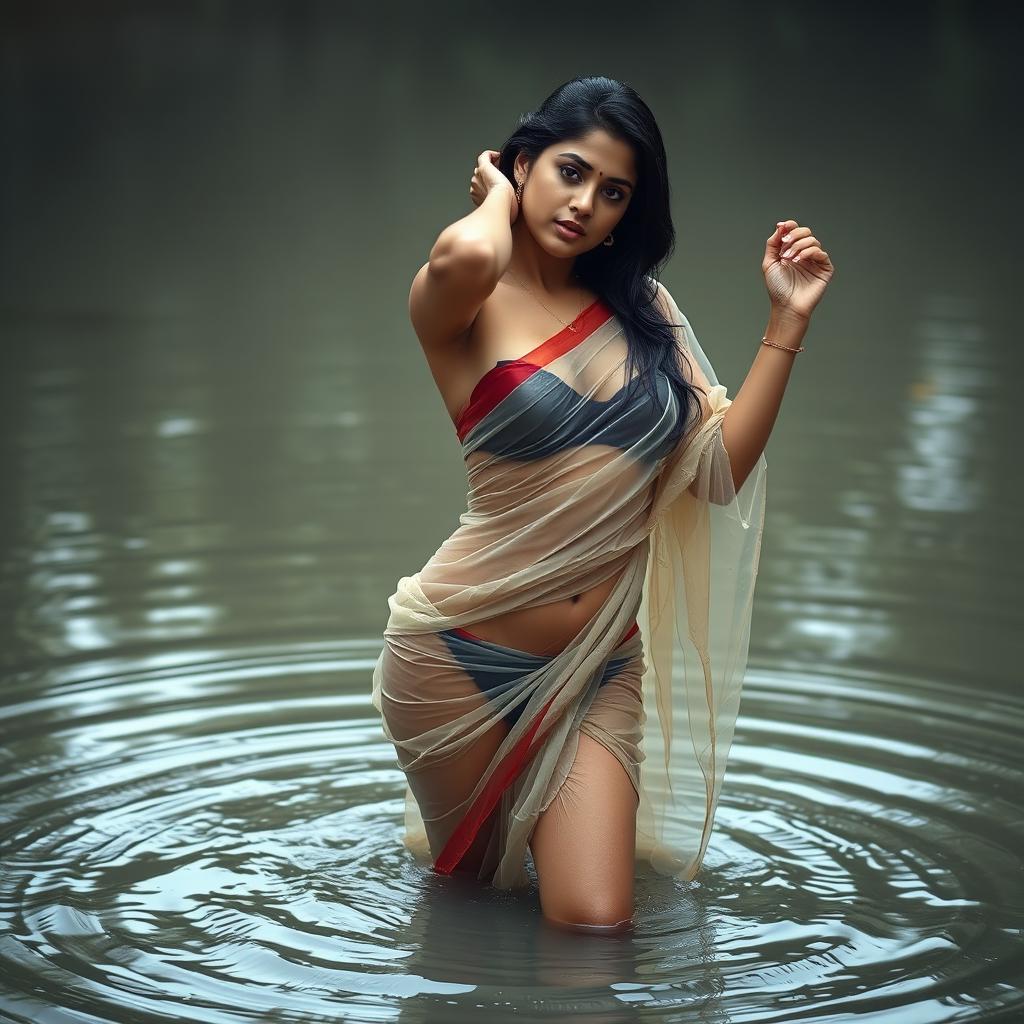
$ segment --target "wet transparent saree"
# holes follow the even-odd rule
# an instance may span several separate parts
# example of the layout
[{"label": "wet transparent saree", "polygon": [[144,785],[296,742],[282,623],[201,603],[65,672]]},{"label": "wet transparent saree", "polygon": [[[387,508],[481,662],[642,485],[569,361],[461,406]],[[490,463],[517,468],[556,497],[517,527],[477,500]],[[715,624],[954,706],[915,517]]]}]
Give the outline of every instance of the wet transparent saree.
[{"label": "wet transparent saree", "polygon": [[[764,516],[766,463],[763,454],[737,494],[720,428],[730,401],[683,314],[663,285],[658,299],[673,325],[682,371],[704,392],[680,439],[671,440],[683,410],[666,377],[658,375],[658,399],[625,381],[626,339],[617,316],[599,299],[573,323],[518,359],[501,361],[481,379],[456,423],[468,474],[467,508],[458,527],[418,573],[399,579],[373,678],[372,698],[406,777],[404,843],[417,858],[443,873],[451,872],[481,835],[490,835],[477,876],[502,889],[527,885],[525,858],[532,829],[567,777],[581,731],[600,741],[622,764],[637,792],[636,856],[664,874],[688,880],[698,873],[709,839],[740,703]],[[472,638],[471,624],[506,612],[566,599],[613,577],[615,586],[600,609],[559,655],[532,656]]]}]

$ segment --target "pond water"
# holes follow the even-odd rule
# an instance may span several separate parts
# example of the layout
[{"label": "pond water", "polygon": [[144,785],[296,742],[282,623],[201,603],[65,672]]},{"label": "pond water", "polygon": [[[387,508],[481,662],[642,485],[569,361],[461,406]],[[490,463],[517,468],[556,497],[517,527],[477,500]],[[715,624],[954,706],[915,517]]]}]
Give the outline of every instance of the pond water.
[{"label": "pond water", "polygon": [[[1008,109],[998,82],[1008,50],[995,27],[957,21],[953,5],[920,26],[893,20],[883,38],[833,12],[809,35],[802,8],[785,4],[728,37],[728,17],[681,7],[649,60],[611,58],[613,43],[588,26],[597,62],[637,85],[665,126],[679,246],[664,277],[732,396],[755,354],[768,312],[758,265],[774,221],[793,215],[822,237],[839,270],[804,342],[768,450],[767,517],[743,703],[708,856],[691,884],[639,871],[634,932],[616,937],[569,935],[544,926],[535,887],[517,895],[422,871],[400,845],[404,780],[370,701],[370,678],[397,578],[416,571],[457,524],[466,489],[458,444],[405,315],[408,284],[441,226],[463,214],[473,160],[567,75],[548,40],[529,75],[502,43],[461,26],[453,37],[415,7],[393,37],[381,16],[309,7],[198,8],[10,19],[4,55],[0,444],[0,1019],[19,1022],[592,1020],[933,1022],[1024,1019],[1024,785],[1019,438],[1020,326],[1015,307],[1019,214],[1005,209],[1010,175],[994,141]],[[787,105],[788,143],[777,160],[759,79],[762,40],[796,67],[805,54],[849,84],[868,44],[884,71],[840,102],[830,90]],[[678,88],[660,67],[684,31],[704,41]],[[431,168],[428,182],[409,183],[411,154]]]}]

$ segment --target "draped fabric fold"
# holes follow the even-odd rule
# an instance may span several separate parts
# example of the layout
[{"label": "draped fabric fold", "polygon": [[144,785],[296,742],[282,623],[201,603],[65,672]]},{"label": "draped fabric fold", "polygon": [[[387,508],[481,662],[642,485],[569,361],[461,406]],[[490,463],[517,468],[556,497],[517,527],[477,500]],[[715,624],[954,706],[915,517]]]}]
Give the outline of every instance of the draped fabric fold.
[{"label": "draped fabric fold", "polygon": [[[674,329],[682,370],[703,393],[680,439],[671,440],[683,410],[665,375],[658,373],[658,400],[625,380],[626,338],[616,315],[599,298],[574,323],[518,359],[501,361],[481,379],[456,423],[468,475],[467,507],[457,527],[418,573],[399,579],[373,676],[372,699],[406,776],[404,844],[423,863],[444,874],[455,869],[472,846],[481,851],[478,877],[501,889],[528,885],[525,860],[531,832],[571,769],[580,732],[592,736],[619,760],[637,792],[636,857],[661,873],[689,881],[699,870],[709,841],[738,711],[745,668],[764,516],[766,463],[763,454],[737,493],[721,431],[729,400],[687,320],[662,284],[658,299]],[[473,622],[564,599],[614,578],[613,589],[599,610],[560,653],[542,658],[474,636]]]}]

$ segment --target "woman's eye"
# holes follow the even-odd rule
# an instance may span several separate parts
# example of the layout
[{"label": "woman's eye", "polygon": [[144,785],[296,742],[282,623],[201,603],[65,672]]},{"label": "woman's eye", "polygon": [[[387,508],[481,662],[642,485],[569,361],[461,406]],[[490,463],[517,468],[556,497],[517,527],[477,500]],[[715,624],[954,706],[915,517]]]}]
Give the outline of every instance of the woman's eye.
[{"label": "woman's eye", "polygon": [[[621,190],[612,186],[608,188],[616,194],[613,201],[619,201],[623,199],[624,195]],[[560,169],[562,172],[569,171],[578,176],[580,175],[576,168],[571,165],[562,165]],[[569,180],[578,180],[575,178],[570,178]]]}]

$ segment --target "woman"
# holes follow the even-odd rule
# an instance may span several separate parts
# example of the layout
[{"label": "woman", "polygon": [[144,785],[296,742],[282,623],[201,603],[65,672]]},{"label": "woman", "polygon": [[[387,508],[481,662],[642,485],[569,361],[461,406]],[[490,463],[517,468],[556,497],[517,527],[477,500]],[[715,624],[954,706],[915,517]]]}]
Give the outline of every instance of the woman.
[{"label": "woman", "polygon": [[809,228],[783,220],[768,239],[762,266],[772,304],[768,326],[743,387],[730,402],[682,313],[657,277],[674,244],[664,146],[652,113],[631,87],[602,76],[570,80],[522,121],[500,150],[481,153],[469,188],[475,210],[442,231],[410,288],[410,317],[463,449],[470,490],[460,524],[418,573],[399,580],[373,681],[373,700],[407,779],[404,843],[438,873],[467,872],[502,889],[526,886],[525,854],[533,855],[544,917],[563,927],[617,932],[632,926],[634,861],[644,859],[662,873],[690,880],[704,858],[738,709],[764,513],[764,448],[810,316],[834,270]]}]

